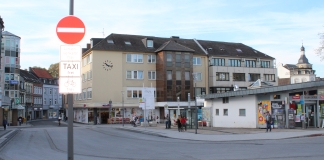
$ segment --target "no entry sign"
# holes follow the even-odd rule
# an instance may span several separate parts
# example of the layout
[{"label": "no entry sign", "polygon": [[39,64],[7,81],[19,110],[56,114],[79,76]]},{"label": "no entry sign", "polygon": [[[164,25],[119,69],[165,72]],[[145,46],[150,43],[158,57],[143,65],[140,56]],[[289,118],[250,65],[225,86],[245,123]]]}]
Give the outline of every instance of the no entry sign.
[{"label": "no entry sign", "polygon": [[73,16],[66,16],[58,22],[56,29],[56,32],[59,39],[63,42],[67,44],[74,44],[79,42],[80,41],[81,41],[85,34],[85,30],[86,31],[84,23],[77,17]]}]

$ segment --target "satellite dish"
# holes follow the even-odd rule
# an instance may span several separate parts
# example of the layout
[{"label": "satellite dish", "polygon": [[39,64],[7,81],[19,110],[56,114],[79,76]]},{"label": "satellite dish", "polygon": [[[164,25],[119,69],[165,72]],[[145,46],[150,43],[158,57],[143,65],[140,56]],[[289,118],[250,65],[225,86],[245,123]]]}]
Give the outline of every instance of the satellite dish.
[{"label": "satellite dish", "polygon": [[239,86],[238,86],[234,84],[233,87],[234,92],[235,91],[239,90]]}]

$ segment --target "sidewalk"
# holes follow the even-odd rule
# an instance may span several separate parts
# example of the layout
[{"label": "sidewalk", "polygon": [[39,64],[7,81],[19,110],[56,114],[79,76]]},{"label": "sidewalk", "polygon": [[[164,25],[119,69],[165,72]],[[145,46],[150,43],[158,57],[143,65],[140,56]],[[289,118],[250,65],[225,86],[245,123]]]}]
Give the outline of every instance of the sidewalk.
[{"label": "sidewalk", "polygon": [[178,132],[177,127],[171,127],[171,129],[165,129],[165,125],[160,124],[156,127],[144,127],[142,126],[134,127],[127,125],[124,127],[120,126],[116,126],[116,128],[136,132],[140,132],[146,134],[156,135],[164,137],[179,139],[191,140],[204,141],[235,141],[258,140],[268,140],[283,139],[303,137],[312,136],[324,136],[324,129],[320,128],[296,129],[272,129],[272,132],[265,132],[265,129],[260,129],[238,128],[225,128],[205,127],[201,127],[197,130],[197,134],[195,134],[195,129],[188,129],[184,132]]}]

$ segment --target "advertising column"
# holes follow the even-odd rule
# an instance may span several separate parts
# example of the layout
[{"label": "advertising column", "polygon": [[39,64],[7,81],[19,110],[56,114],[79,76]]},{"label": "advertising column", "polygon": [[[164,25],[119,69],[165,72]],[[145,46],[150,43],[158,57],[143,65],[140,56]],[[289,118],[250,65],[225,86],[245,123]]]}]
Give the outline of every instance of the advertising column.
[{"label": "advertising column", "polygon": [[284,101],[271,101],[272,118],[274,119],[274,128],[285,128],[286,117],[285,116],[285,106]]}]

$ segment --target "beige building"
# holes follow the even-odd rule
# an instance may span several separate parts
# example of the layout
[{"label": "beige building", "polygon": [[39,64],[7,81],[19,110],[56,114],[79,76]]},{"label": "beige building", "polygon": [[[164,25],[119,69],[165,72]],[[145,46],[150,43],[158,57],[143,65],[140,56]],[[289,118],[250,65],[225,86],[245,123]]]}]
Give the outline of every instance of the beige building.
[{"label": "beige building", "polygon": [[[120,123],[123,112],[127,122],[135,115],[140,117],[144,117],[144,112],[139,106],[139,102],[142,98],[142,91],[143,87],[149,87],[154,89],[155,105],[155,109],[149,110],[146,117],[153,120],[164,119],[165,114],[170,114],[172,119],[181,114],[194,120],[193,115],[195,111],[194,95],[198,96],[211,93],[223,92],[233,90],[234,83],[245,89],[253,82],[258,79],[269,81],[277,85],[276,78],[276,70],[274,67],[274,58],[245,45],[240,43],[233,43],[206,41],[193,39],[184,39],[174,36],[166,38],[147,36],[112,34],[104,38],[92,38],[90,43],[83,49],[82,60],[82,93],[74,96],[74,121],[85,123],[97,122],[102,123]],[[109,101],[111,101],[112,107],[112,111],[109,110],[110,106]],[[197,106],[203,107],[203,103],[198,103]],[[187,97],[190,92],[190,98]]]}]

